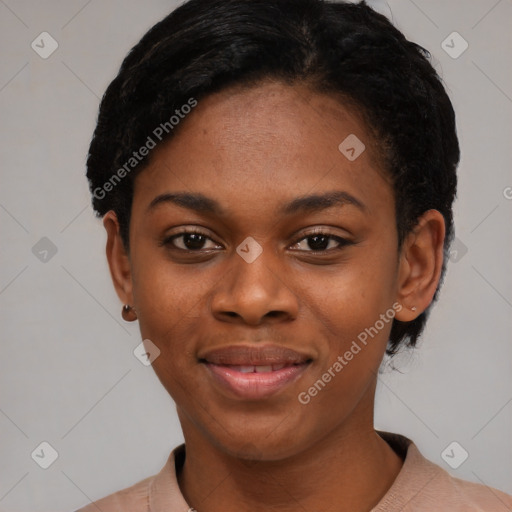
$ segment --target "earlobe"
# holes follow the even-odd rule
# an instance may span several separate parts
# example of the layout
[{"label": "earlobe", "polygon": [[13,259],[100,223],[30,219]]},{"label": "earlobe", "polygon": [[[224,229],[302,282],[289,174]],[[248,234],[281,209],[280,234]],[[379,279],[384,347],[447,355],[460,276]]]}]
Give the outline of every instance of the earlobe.
[{"label": "earlobe", "polygon": [[397,300],[404,306],[396,315],[397,320],[406,322],[414,320],[430,305],[440,280],[443,261],[443,253],[445,234],[445,225],[443,215],[438,210],[428,210],[420,218],[416,227],[403,242],[399,265],[398,282],[398,293]]},{"label": "earlobe", "polygon": [[106,254],[112,280],[117,294],[123,304],[133,304],[132,280],[130,260],[122,241],[119,224],[116,214],[112,209],[104,215],[103,224],[107,233]]}]

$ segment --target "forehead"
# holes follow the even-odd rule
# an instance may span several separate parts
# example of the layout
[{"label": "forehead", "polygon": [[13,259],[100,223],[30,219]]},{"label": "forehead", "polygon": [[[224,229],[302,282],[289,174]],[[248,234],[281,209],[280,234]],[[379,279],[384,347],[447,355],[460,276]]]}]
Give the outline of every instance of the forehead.
[{"label": "forehead", "polygon": [[225,205],[227,211],[237,208],[261,206],[264,197],[265,205],[276,213],[285,198],[289,200],[308,194],[342,189],[356,197],[369,197],[371,205],[390,199],[382,191],[382,187],[389,189],[379,158],[376,143],[357,110],[342,103],[332,95],[316,93],[304,86],[292,86],[268,81],[252,87],[236,86],[211,95],[199,101],[197,107],[182,120],[173,138],[159,145],[152,151],[150,164],[136,179],[134,203],[149,203],[156,196],[165,192],[180,191],[197,192],[216,198]]}]

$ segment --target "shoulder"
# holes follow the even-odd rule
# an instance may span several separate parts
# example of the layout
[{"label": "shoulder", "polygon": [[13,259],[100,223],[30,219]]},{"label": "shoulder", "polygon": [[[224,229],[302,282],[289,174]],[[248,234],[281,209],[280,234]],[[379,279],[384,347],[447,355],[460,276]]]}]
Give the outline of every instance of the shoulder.
[{"label": "shoulder", "polygon": [[494,488],[482,484],[470,482],[454,477],[441,467],[426,459],[412,441],[400,435],[383,432],[378,432],[398,453],[402,453],[405,457],[403,466],[395,481],[381,501],[371,512],[389,512],[397,510],[404,512],[442,511],[459,512],[474,512],[483,511],[508,512],[512,511],[512,496]]},{"label": "shoulder", "polygon": [[148,502],[149,500],[149,491],[151,483],[154,479],[156,475],[153,475],[132,485],[110,495],[106,496],[75,511],[76,512],[98,512],[99,509],[103,512],[145,512],[149,510]]},{"label": "shoulder", "polygon": [[172,450],[165,464],[159,473],[148,477],[130,486],[90,503],[74,512],[159,512],[175,510],[185,510],[189,508],[181,494],[176,475],[176,468],[182,467],[185,454],[185,445],[181,444]]},{"label": "shoulder", "polygon": [[429,461],[434,468],[435,475],[431,483],[430,487],[425,489],[425,500],[429,500],[433,505],[437,504],[438,509],[441,502],[446,510],[467,512],[472,511],[490,511],[503,512],[512,511],[512,496],[509,495],[499,490],[489,486],[460,479],[451,475],[442,468]]},{"label": "shoulder", "polygon": [[446,501],[452,505],[451,510],[478,511],[512,511],[512,496],[492,487],[459,479],[451,476],[441,469],[444,474],[440,479],[442,486],[442,490],[440,494],[441,499],[446,495]]}]

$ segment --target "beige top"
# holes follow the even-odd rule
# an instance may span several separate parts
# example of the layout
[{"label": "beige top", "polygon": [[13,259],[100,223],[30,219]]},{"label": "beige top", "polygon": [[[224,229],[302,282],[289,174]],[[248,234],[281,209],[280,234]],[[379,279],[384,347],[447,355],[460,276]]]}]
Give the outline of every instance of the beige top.
[{"label": "beige top", "polygon": [[[384,432],[378,432],[405,461],[393,484],[378,504],[371,512],[458,512],[512,512],[512,496],[493,488],[452,477],[448,472],[423,457],[414,443],[409,439],[401,435]],[[101,499],[74,512],[190,512],[194,511],[186,502],[179,488],[175,471],[183,466],[185,455],[185,445],[181,444],[172,451],[165,465],[158,474],[147,478],[129,487]]]}]

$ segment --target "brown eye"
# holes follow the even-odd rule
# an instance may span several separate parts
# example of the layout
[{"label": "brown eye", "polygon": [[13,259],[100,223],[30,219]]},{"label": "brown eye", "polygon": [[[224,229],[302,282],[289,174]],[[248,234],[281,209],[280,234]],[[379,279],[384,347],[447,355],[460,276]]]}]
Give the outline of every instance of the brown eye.
[{"label": "brown eye", "polygon": [[[183,231],[165,239],[161,245],[169,246],[173,249],[188,251],[198,252],[204,249],[212,249],[220,247],[204,233],[199,231],[191,230],[193,231]],[[211,241],[213,245],[209,247],[204,247],[207,241]]]},{"label": "brown eye", "polygon": [[339,249],[351,243],[350,241],[338,236],[325,232],[318,231],[307,235],[295,243],[292,248],[306,252],[328,252]]}]

